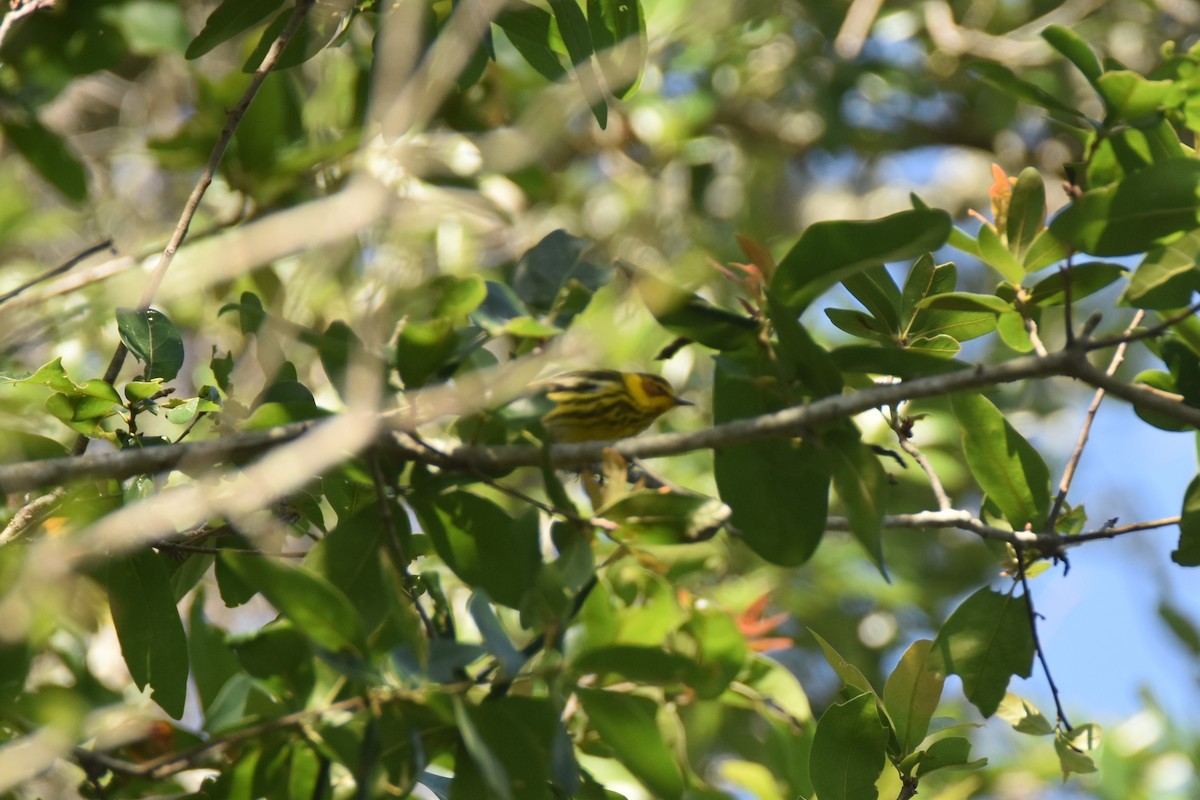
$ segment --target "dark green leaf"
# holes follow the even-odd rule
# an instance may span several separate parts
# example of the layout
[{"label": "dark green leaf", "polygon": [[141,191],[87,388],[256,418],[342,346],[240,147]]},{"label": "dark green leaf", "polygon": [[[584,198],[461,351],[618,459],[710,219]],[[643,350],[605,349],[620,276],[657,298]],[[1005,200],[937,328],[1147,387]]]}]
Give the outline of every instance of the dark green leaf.
[{"label": "dark green leaf", "polygon": [[697,666],[692,658],[666,651],[662,647],[624,644],[616,644],[585,651],[571,664],[575,672],[581,674],[593,673],[603,678],[609,675],[618,675],[628,680],[658,685],[669,686],[692,682]]},{"label": "dark green leaf", "polygon": [[881,264],[912,258],[936,249],[946,242],[951,227],[949,215],[940,210],[919,209],[901,212],[874,221],[831,221],[815,223],[808,228],[779,264],[771,284],[771,290],[784,306],[798,314],[826,289],[856,273]]},{"label": "dark green leaf", "polygon": [[1034,285],[1030,293],[1030,300],[1034,305],[1045,306],[1061,305],[1065,303],[1064,278],[1066,274],[1070,274],[1071,299],[1073,303],[1105,288],[1127,274],[1127,269],[1119,264],[1103,262],[1089,262],[1072,266],[1070,272],[1056,271]]},{"label": "dark green leaf", "polygon": [[154,699],[171,717],[182,718],[186,696],[188,672],[188,645],[166,569],[161,556],[144,548],[130,555],[111,558],[107,563],[103,580],[108,590],[111,613],[126,664],[139,688],[152,687]]},{"label": "dark green leaf", "polygon": [[970,367],[967,363],[950,358],[910,349],[888,349],[863,345],[851,345],[834,349],[831,354],[835,363],[844,372],[894,376],[906,379],[928,375],[949,373]]},{"label": "dark green leaf", "polygon": [[456,490],[431,498],[426,491],[413,498],[414,508],[425,532],[448,567],[470,587],[483,587],[496,601],[513,608],[519,607],[526,590],[534,586],[541,561],[536,524],[514,519],[496,504],[470,492]]},{"label": "dark green leaf", "polygon": [[647,36],[641,0],[587,0],[587,16],[598,61],[610,92],[618,98],[626,99],[634,92],[640,82],[647,54]]},{"label": "dark green leaf", "polygon": [[607,106],[592,59],[594,50],[588,21],[576,0],[548,0],[564,44],[574,66],[575,73],[585,97],[601,128],[605,128],[607,120]]},{"label": "dark green leaf", "polygon": [[495,21],[527,63],[549,81],[557,82],[566,76],[566,70],[557,54],[550,45],[550,37],[552,18],[548,11],[524,2],[507,3],[506,9],[496,16]]},{"label": "dark green leaf", "polygon": [[241,670],[234,652],[227,645],[225,632],[210,623],[203,612],[205,593],[202,587],[193,598],[189,616],[188,633],[188,650],[190,658],[192,676],[199,696],[201,709],[208,715],[220,693],[233,676]]},{"label": "dark green leaf", "polygon": [[[322,577],[335,587],[341,587],[347,598],[356,608],[368,631],[375,629],[392,609],[388,596],[389,589],[384,581],[382,554],[384,550],[384,538],[388,533],[382,520],[380,507],[375,503],[339,517],[336,528],[318,541],[305,557],[303,565]],[[392,523],[401,542],[407,542],[410,537],[408,515],[396,507],[391,512]]]},{"label": "dark green leaf", "polygon": [[995,592],[985,588],[977,591],[963,602],[943,624],[935,640],[929,663],[934,670],[960,676],[965,696],[986,718],[995,713],[1005,693],[1011,676],[1030,677],[1034,650],[1030,627],[1028,598]]},{"label": "dark green leaf", "polygon": [[849,522],[852,534],[864,548],[882,574],[887,578],[887,571],[883,559],[881,534],[888,493],[888,478],[875,453],[860,441],[856,430],[847,425],[826,432],[821,438],[829,463],[835,491],[843,506]]},{"label": "dark green leaf", "polygon": [[15,115],[10,114],[0,120],[6,141],[24,157],[38,174],[68,199],[75,202],[84,202],[88,197],[87,175],[84,168],[62,137],[45,127],[31,113],[18,120]]},{"label": "dark green leaf", "polygon": [[1200,476],[1196,476],[1190,483],[1184,495],[1180,523],[1180,537],[1178,547],[1172,552],[1171,557],[1174,562],[1182,566],[1200,566]]},{"label": "dark green leaf", "polygon": [[978,394],[961,393],[951,396],[952,407],[963,436],[964,453],[972,474],[989,499],[995,503],[1015,530],[1022,530],[1028,523],[1038,530],[1045,521],[1049,506],[1049,471],[1041,456],[1008,422],[990,401]]},{"label": "dark green leaf", "polygon": [[924,739],[928,731],[930,721],[941,697],[945,676],[932,669],[929,663],[933,641],[922,639],[916,641],[906,650],[899,663],[887,679],[883,694],[883,702],[893,723],[897,740],[902,758],[913,752]]},{"label": "dark green leaf", "polygon": [[647,273],[638,272],[635,281],[639,293],[650,312],[662,326],[674,333],[714,349],[724,351],[740,349],[754,345],[759,325],[752,319],[716,306],[695,294],[683,291]]},{"label": "dark green leaf", "polygon": [[[775,564],[794,566],[806,561],[815,550],[825,530],[830,476],[827,455],[811,444],[772,440],[758,443],[723,447],[714,454],[714,473],[721,498],[732,510],[732,521],[752,550]],[[777,410],[783,406],[769,400],[756,375],[727,357],[717,358],[713,397],[714,419],[718,423]]]},{"label": "dark green leaf", "polygon": [[524,254],[518,262],[512,276],[512,287],[516,294],[530,309],[543,314],[556,312],[550,322],[560,327],[568,324],[573,314],[562,313],[561,305],[569,288],[577,286],[587,291],[589,295],[607,283],[612,278],[612,269],[584,259],[584,254],[593,246],[590,241],[572,236],[561,230],[554,230]]},{"label": "dark green leaf", "polygon": [[172,381],[176,376],[184,362],[184,348],[179,331],[166,315],[155,309],[118,308],[116,312],[119,336],[132,355],[145,365],[144,374],[147,379],[159,378],[165,381]]},{"label": "dark green leaf", "polygon": [[1085,192],[1052,221],[1050,228],[1058,238],[1078,250],[1098,256],[1114,256],[1141,253],[1197,228],[1197,211],[1200,206],[1200,160],[1181,158],[1157,163],[1126,177],[1116,185]]},{"label": "dark green leaf", "polygon": [[887,333],[895,334],[899,331],[901,297],[899,289],[885,267],[879,265],[849,276],[843,282],[844,287],[883,325]]},{"label": "dark green leaf", "polygon": [[206,21],[203,29],[189,45],[185,53],[185,58],[194,59],[208,52],[221,43],[228,40],[259,23],[284,4],[284,0],[222,0],[219,6],[212,11]]},{"label": "dark green leaf", "polygon": [[[1134,376],[1132,383],[1145,385],[1165,393],[1176,394],[1177,390],[1174,377],[1170,373],[1158,370],[1145,370]],[[1150,409],[1143,409],[1135,406],[1134,411],[1137,416],[1149,424],[1162,430],[1173,432],[1189,430],[1190,426],[1177,420],[1173,417]]]},{"label": "dark green leaf", "polygon": [[648,699],[618,692],[578,688],[575,692],[588,717],[589,724],[614,751],[621,762],[650,792],[652,796],[666,800],[681,798],[684,790],[683,776],[674,756],[662,737],[655,720],[657,704]]},{"label": "dark green leaf", "polygon": [[[305,17],[303,23],[279,57],[275,69],[287,69],[305,62],[327,47],[344,28],[348,18],[355,11],[355,0],[323,0],[316,2]],[[267,53],[282,32],[293,12],[288,10],[276,17],[263,33],[254,49],[246,59],[242,67],[243,72],[252,73],[260,67]]]},{"label": "dark green leaf", "polygon": [[815,341],[798,319],[796,314],[778,303],[771,292],[766,292],[768,312],[778,338],[778,348],[781,365],[795,374],[807,391],[819,398],[840,393],[843,387],[842,376],[830,353]]},{"label": "dark green leaf", "polygon": [[865,692],[849,700],[830,706],[820,718],[814,735],[809,762],[812,784],[821,800],[877,800],[878,794],[875,784],[884,769],[888,732],[879,719],[874,694]]},{"label": "dark green leaf", "polygon": [[881,322],[865,312],[857,310],[830,308],[823,309],[826,316],[834,326],[843,331],[857,337],[875,341],[884,344],[891,344],[895,342],[894,334],[889,331],[885,323]]},{"label": "dark green leaf", "polygon": [[1182,308],[1190,304],[1194,292],[1200,289],[1200,272],[1196,268],[1197,259],[1200,255],[1200,232],[1191,232],[1168,244],[1153,248],[1146,255],[1132,277],[1120,299],[1123,304],[1141,308],[1164,309]]},{"label": "dark green leaf", "polygon": [[916,260],[906,279],[902,290],[900,306],[900,327],[902,333],[906,333],[912,323],[921,302],[931,296],[955,291],[957,271],[953,262],[935,266],[932,256],[927,254]]},{"label": "dark green leaf", "polygon": [[291,621],[297,629],[319,646],[333,652],[346,651],[357,654],[366,652],[361,618],[344,593],[323,578],[297,566],[261,556],[241,553],[223,552],[219,559],[244,582],[260,591],[283,616]]}]

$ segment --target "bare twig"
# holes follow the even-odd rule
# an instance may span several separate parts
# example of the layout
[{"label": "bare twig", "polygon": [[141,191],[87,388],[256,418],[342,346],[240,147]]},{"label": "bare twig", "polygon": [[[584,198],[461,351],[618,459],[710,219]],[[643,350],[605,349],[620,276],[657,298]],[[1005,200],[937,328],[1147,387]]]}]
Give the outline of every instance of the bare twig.
[{"label": "bare twig", "polygon": [[1159,336],[1177,324],[1197,313],[1200,309],[1200,300],[1190,306],[1150,327],[1140,330],[1132,330],[1132,326],[1120,335],[1088,340],[1087,345],[1088,349],[1101,349]]},{"label": "bare twig", "polygon": [[13,6],[9,12],[0,21],[0,45],[1,47],[15,23],[21,19],[39,10],[52,8],[55,4],[55,0],[24,0]]},{"label": "bare twig", "polygon": [[64,495],[66,491],[64,487],[60,487],[47,494],[41,496],[28,503],[18,510],[0,534],[0,547],[7,545],[20,538],[32,530],[34,525],[50,513]]},{"label": "bare twig", "polygon": [[1026,603],[1030,627],[1031,637],[1035,651],[1047,681],[1056,709],[1057,720],[1070,732],[1071,728],[1062,705],[1058,688],[1052,676],[1040,639],[1038,631],[1037,616],[1033,603],[1026,574],[1026,565],[1024,555],[1024,549],[1022,545],[1014,545],[1018,567],[1017,572]]},{"label": "bare twig", "polygon": [[[1044,530],[1048,533],[1052,533],[1063,508],[1072,481],[1090,434],[1090,430],[1099,407],[1105,395],[1104,388],[1098,387],[1089,406],[1074,449],[1066,464],[1052,508],[1047,518]],[[1104,374],[1113,377],[1124,359],[1127,342],[1122,342],[1117,347]],[[1138,310],[1126,330],[1126,334],[1130,333],[1140,322],[1146,312]],[[1071,330],[1069,320],[1067,330]]]},{"label": "bare twig", "polygon": [[107,238],[86,248],[62,263],[34,277],[22,284],[0,296],[0,304],[3,304],[16,297],[25,291],[51,278],[68,271],[87,258],[103,250],[108,250],[114,252],[112,238]]}]

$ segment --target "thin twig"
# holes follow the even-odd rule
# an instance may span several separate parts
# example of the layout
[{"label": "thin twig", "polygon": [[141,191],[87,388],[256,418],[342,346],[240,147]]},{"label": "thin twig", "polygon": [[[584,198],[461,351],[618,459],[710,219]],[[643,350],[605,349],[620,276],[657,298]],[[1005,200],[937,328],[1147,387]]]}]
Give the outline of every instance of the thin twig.
[{"label": "thin twig", "polygon": [[[1106,393],[1103,388],[1097,388],[1089,406],[1074,449],[1066,464],[1052,508],[1047,518],[1044,530],[1048,533],[1052,533],[1060,515],[1084,449],[1090,435],[1090,431],[1099,407]],[[1112,377],[1123,362],[1128,343],[1123,341],[1117,347],[1104,374]],[[1125,332],[1130,333],[1139,323],[1144,316],[1145,311],[1138,309]],[[1072,330],[1068,322],[1068,331]]]},{"label": "thin twig", "polygon": [[32,530],[35,524],[45,518],[57,505],[66,492],[66,488],[61,486],[46,494],[40,496],[19,509],[13,516],[0,534],[0,547],[10,544]]},{"label": "thin twig", "polygon": [[948,511],[952,509],[952,502],[940,478],[925,455],[910,438],[911,420],[904,420],[893,406],[892,412],[888,417],[889,424],[896,436],[901,449],[913,459],[927,476],[939,510]]},{"label": "thin twig", "polygon": [[1025,598],[1030,627],[1031,638],[1037,656],[1041,665],[1054,701],[1058,721],[1070,732],[1071,727],[1065,714],[1058,689],[1052,676],[1038,633],[1037,616],[1028,584],[1024,554],[1024,549],[1022,545],[1014,545],[1018,568],[1017,573]]},{"label": "thin twig", "polygon": [[[315,0],[296,0],[296,6],[284,27],[267,52],[238,103],[227,114],[227,120],[205,166],[191,192],[175,229],[145,286],[137,308],[145,309],[150,306],[178,249],[186,236],[202,199],[215,176],[220,163],[251,103],[267,77],[273,70],[285,48],[299,30]],[[123,365],[128,352],[123,342],[117,346],[102,379],[109,384],[114,383]],[[72,453],[78,455],[86,451],[90,439],[81,435],[76,441]]]},{"label": "thin twig", "polygon": [[370,463],[380,510],[380,518],[387,535],[385,540],[395,567],[403,579],[403,589],[410,599],[430,640],[438,638],[437,628],[421,604],[417,594],[413,589],[415,582],[409,570],[410,559],[403,545],[392,512],[387,490],[388,485],[383,472],[378,453],[371,453],[368,459]]},{"label": "thin twig", "polygon": [[154,549],[189,553],[218,555],[224,553],[234,553],[276,558],[290,558],[303,559],[308,553],[297,551],[285,551],[270,552],[249,548],[225,548],[160,541],[153,544]]},{"label": "thin twig", "polygon": [[1128,330],[1120,335],[1087,340],[1087,346],[1089,350],[1100,349],[1155,337],[1164,333],[1172,327],[1200,311],[1200,300],[1184,309],[1152,326],[1138,331]]},{"label": "thin twig", "polygon": [[84,260],[101,251],[106,250],[115,253],[112,238],[106,238],[86,248],[60,264],[47,270],[0,296],[0,304],[3,304],[16,297],[25,291],[47,280],[70,270]]}]

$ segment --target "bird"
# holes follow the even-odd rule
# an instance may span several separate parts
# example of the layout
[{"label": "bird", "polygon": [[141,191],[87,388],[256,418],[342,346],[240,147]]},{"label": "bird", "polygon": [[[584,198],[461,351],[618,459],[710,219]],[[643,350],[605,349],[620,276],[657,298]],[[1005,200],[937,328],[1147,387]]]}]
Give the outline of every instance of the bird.
[{"label": "bird", "polygon": [[609,370],[581,370],[563,373],[538,382],[531,388],[543,394],[554,405],[542,418],[543,427],[551,441],[559,443],[620,439],[636,435],[646,429],[655,419],[675,407],[695,405],[678,396],[669,382],[655,374]]}]

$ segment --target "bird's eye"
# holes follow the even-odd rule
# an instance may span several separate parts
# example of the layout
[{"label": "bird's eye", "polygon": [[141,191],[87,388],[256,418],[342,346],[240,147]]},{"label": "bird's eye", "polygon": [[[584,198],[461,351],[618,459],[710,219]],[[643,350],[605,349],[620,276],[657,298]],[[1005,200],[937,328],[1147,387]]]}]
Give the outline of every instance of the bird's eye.
[{"label": "bird's eye", "polygon": [[645,377],[642,381],[642,387],[644,392],[651,397],[660,397],[668,395],[668,391],[662,383],[652,377]]}]

